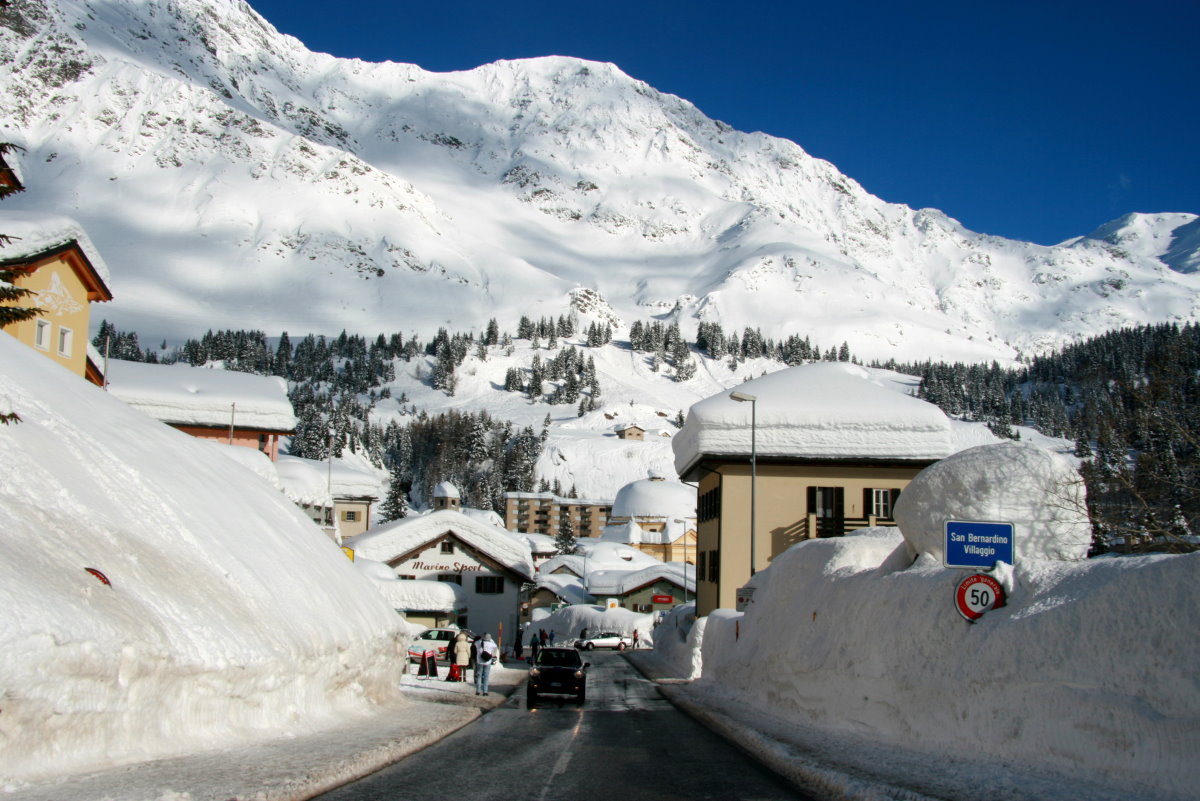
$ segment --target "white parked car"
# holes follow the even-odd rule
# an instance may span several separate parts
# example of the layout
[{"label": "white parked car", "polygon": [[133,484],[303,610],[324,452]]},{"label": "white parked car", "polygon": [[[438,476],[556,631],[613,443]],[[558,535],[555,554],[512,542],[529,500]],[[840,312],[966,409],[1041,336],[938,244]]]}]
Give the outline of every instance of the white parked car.
[{"label": "white parked car", "polygon": [[597,635],[580,639],[575,642],[575,647],[584,650],[591,650],[595,648],[612,648],[618,650],[623,650],[632,646],[633,642],[631,638],[614,632],[603,632]]},{"label": "white parked car", "polygon": [[435,652],[437,661],[449,661],[453,654],[447,650],[453,645],[458,633],[467,633],[469,643],[475,639],[474,635],[469,631],[456,628],[437,628],[427,630],[410,644],[408,651],[408,659],[413,662],[419,662],[424,652],[431,650]]}]

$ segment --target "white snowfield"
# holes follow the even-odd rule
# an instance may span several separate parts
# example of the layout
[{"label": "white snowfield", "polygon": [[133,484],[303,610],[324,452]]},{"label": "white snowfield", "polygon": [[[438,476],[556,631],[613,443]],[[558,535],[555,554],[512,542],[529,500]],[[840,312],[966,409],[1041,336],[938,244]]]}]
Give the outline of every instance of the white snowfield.
[{"label": "white snowfield", "polygon": [[[278,488],[206,445],[149,418],[8,337],[0,334],[0,411],[18,413],[21,422],[0,427],[0,611],[0,688],[0,786],[6,789],[71,772],[245,743],[266,737],[302,734],[352,720],[400,703],[397,678],[408,637],[402,619],[334,544]],[[86,569],[100,571],[110,585]]]},{"label": "white snowfield", "polygon": [[[1200,309],[1194,214],[1137,214],[1051,248],[973,232],[940,211],[888,203],[798,144],[759,133],[741,133],[608,64],[563,57],[505,60],[464,71],[433,73],[411,64],[362,62],[312,52],[236,0],[40,0],[16,25],[0,27],[0,99],[29,191],[5,201],[11,208],[55,208],[79,219],[118,272],[108,319],[150,341],[191,335],[211,327],[374,335],[393,331],[402,308],[405,331],[478,330],[493,316],[510,331],[521,315],[565,314],[569,304],[626,326],[652,316],[677,318],[690,338],[699,320],[720,321],[727,333],[761,325],[770,338],[810,334],[826,348],[846,342],[862,357],[1002,362],[1125,325],[1195,319]],[[32,54],[49,47],[68,70],[46,69]]]},{"label": "white snowfield", "polygon": [[[1194,799],[1200,782],[1200,640],[1191,634],[1200,611],[1199,554],[1090,559],[1081,538],[1082,506],[1066,509],[1060,487],[1073,486],[1071,465],[1026,443],[974,447],[923,471],[901,495],[900,530],[880,528],[795,545],[754,577],[757,590],[745,615],[722,609],[693,626],[682,609],[656,629],[657,648],[686,676],[701,676],[693,686],[671,689],[702,708],[725,709],[745,724],[800,745],[823,767],[807,772],[809,778],[833,769],[845,775],[870,776],[935,797],[1009,799]],[[946,569],[941,562],[941,544],[930,528],[931,522],[975,516],[1016,523],[1016,565],[994,573],[1008,588],[1007,604],[970,625],[954,608],[954,587],[969,571]],[[792,757],[785,772],[806,761]]]}]

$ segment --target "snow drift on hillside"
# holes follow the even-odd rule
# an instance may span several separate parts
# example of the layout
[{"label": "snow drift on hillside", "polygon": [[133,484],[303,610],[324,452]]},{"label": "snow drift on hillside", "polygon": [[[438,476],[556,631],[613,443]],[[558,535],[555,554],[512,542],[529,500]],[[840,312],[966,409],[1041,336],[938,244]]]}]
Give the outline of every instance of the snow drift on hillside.
[{"label": "snow drift on hillside", "polygon": [[[744,616],[724,609],[709,617],[703,629],[703,685],[738,699],[738,705],[762,716],[764,723],[806,731],[821,741],[840,738],[859,743],[864,754],[881,745],[908,755],[928,782],[964,773],[927,767],[945,762],[974,765],[975,786],[930,791],[940,797],[1011,797],[998,786],[1041,771],[1070,786],[1106,782],[1115,797],[1194,798],[1200,733],[1200,689],[1195,668],[1200,656],[1200,639],[1184,634],[1200,612],[1200,594],[1195,581],[1200,555],[1077,560],[1075,527],[1047,521],[1061,520],[1061,501],[1053,489],[1063,472],[1054,460],[1012,459],[1011,446],[1002,444],[966,451],[956,463],[976,479],[971,489],[988,494],[1030,543],[1020,546],[1008,603],[970,625],[954,609],[954,586],[968,573],[947,569],[927,552],[913,563],[910,553],[926,550],[904,530],[867,529],[845,537],[803,542],[783,553],[753,579],[758,589]],[[910,497],[908,520],[961,519],[971,499],[958,492],[921,492],[922,472],[901,497]],[[862,769],[904,774],[899,763]],[[677,661],[685,641],[682,632],[671,640]],[[856,755],[847,750],[837,758],[853,763]],[[1020,788],[1014,797],[1032,797]]]},{"label": "snow drift on hillside", "polygon": [[[5,690],[0,731],[0,786],[12,787],[39,777],[221,746],[263,736],[307,731],[395,700],[405,638],[402,620],[352,564],[277,488],[206,443],[196,441],[145,416],[5,335],[0,335],[0,411],[18,413],[22,422],[0,426],[0,532],[5,558],[0,565],[0,684]],[[87,570],[102,572],[108,585]]]},{"label": "snow drift on hillside", "polygon": [[1200,273],[1193,272],[1195,238],[1174,237],[1186,214],[1146,221],[1171,248],[1123,248],[1092,238],[1053,248],[976,234],[940,212],[886,203],[791,141],[740,132],[606,64],[561,57],[496,62],[463,72],[436,74],[408,64],[372,64],[310,52],[236,0],[24,0],[7,8],[0,43],[0,132],[26,148],[19,161],[29,191],[8,201],[13,208],[64,211],[81,220],[115,270],[110,318],[148,340],[193,336],[210,327],[337,333],[482,329],[492,316],[510,331],[520,315],[562,314],[579,289],[589,290],[586,314],[608,309],[619,322],[676,316],[690,335],[698,320],[719,321],[730,331],[761,326],[766,336],[810,335],[868,358],[1002,360],[1122,325],[1196,318],[1200,310]]}]

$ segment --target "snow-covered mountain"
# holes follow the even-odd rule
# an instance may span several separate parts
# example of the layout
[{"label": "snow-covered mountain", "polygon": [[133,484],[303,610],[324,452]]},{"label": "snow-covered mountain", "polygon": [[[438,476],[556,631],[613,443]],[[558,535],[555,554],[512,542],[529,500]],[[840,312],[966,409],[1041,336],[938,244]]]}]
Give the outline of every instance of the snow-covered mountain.
[{"label": "snow-covered mountain", "polygon": [[25,146],[19,165],[28,190],[1,208],[58,211],[81,220],[113,269],[116,299],[102,314],[148,339],[190,336],[212,327],[258,327],[269,332],[477,330],[493,316],[510,329],[520,315],[558,315],[576,307],[623,322],[676,314],[687,333],[702,319],[718,321],[730,331],[753,325],[773,336],[797,333],[831,345],[845,341],[861,357],[1003,359],[1117,326],[1200,317],[1200,222],[1194,214],[1130,215],[1054,248],[972,233],[941,212],[887,203],[789,140],[738,132],[609,65],[559,57],[499,62],[461,73],[435,74],[405,63],[372,64],[315,53],[277,31],[240,0],[12,0],[0,14],[0,137]]}]

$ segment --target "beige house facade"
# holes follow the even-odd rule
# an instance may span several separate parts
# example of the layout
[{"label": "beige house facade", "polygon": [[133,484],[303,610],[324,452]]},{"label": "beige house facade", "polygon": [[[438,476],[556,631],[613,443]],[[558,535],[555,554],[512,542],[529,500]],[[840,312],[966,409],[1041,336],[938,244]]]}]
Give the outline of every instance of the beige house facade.
[{"label": "beige house facade", "polygon": [[913,397],[908,376],[837,362],[802,365],[769,374],[695,404],[674,442],[676,468],[682,480],[697,486],[697,616],[704,616],[718,608],[737,608],[739,591],[755,573],[769,567],[774,557],[803,540],[839,536],[867,526],[894,525],[893,508],[900,493],[921,470],[953,452],[951,421],[937,407]]},{"label": "beige house facade", "polygon": [[[774,557],[802,540],[838,536],[865,526],[895,525],[891,510],[901,490],[933,460],[901,463],[840,461],[810,462],[757,462],[753,483],[749,459],[713,459],[699,462],[692,474],[697,478],[699,490],[699,514],[697,530],[697,616],[704,616],[716,608],[735,608],[738,588],[751,576],[751,551],[755,557],[754,572],[767,568]],[[750,535],[752,488],[755,495],[755,537],[752,549]]]}]

